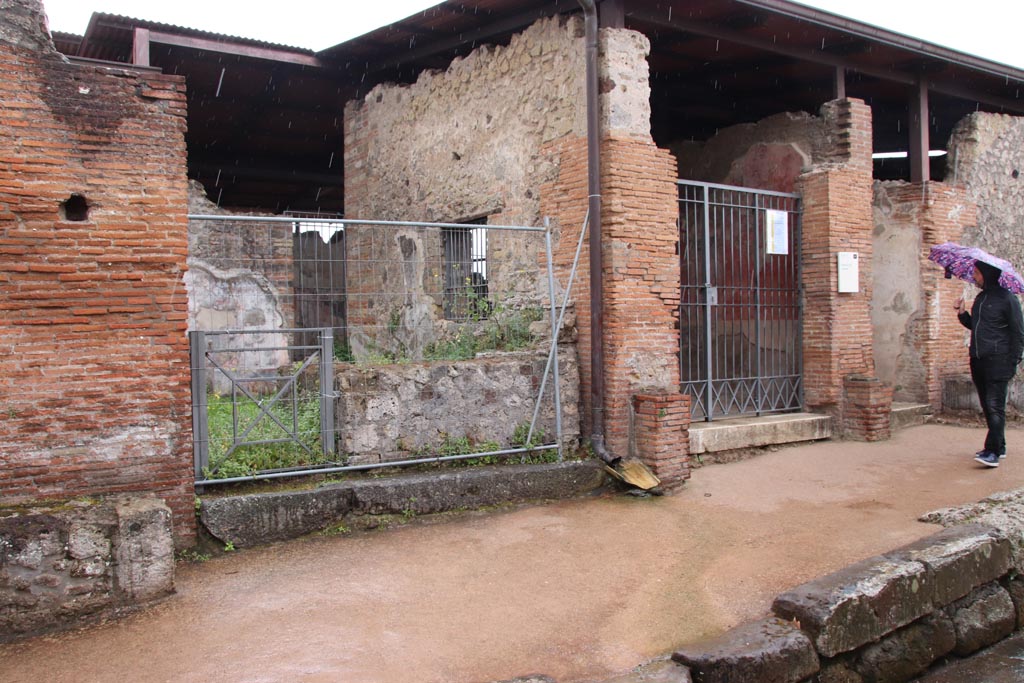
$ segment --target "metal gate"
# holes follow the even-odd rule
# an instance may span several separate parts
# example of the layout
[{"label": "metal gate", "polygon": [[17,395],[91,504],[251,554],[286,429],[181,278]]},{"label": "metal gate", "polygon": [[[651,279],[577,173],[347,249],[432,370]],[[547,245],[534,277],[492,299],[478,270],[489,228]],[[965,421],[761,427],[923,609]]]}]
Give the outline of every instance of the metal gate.
[{"label": "metal gate", "polygon": [[708,419],[801,410],[803,406],[803,387],[801,377],[801,300],[799,264],[800,210],[799,195],[711,184],[679,181],[681,302],[679,311],[681,392],[691,395],[693,419]]},{"label": "metal gate", "polygon": [[[343,465],[333,459],[336,450],[334,425],[333,334],[330,327],[318,330],[298,329],[189,331],[192,378],[195,477],[197,483],[225,474],[218,469],[230,467],[232,455],[240,448],[275,445],[262,453],[261,471],[265,474],[303,471]],[[283,371],[258,362],[259,358],[274,353],[296,354],[302,358]],[[290,341],[298,336],[312,333],[318,337],[318,344],[306,345]],[[301,464],[282,467],[278,458]],[[221,423],[211,430],[211,420]]]}]

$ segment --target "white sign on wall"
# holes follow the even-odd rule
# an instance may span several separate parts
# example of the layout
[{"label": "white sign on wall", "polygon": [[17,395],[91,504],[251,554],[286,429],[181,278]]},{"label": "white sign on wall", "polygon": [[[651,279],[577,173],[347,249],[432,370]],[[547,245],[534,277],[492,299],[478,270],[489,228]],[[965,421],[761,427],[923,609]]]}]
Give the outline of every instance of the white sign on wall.
[{"label": "white sign on wall", "polygon": [[788,236],[788,211],[765,209],[766,219],[766,228],[765,232],[766,238],[766,254],[780,254],[784,255],[789,253]]},{"label": "white sign on wall", "polygon": [[843,293],[855,293],[859,291],[859,256],[857,252],[838,252],[837,256],[838,260],[838,292]]}]

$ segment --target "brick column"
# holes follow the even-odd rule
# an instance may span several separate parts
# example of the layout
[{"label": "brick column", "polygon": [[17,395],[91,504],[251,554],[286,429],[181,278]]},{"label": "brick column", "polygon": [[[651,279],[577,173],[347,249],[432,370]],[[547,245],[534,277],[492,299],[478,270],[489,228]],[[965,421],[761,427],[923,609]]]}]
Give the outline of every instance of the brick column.
[{"label": "brick column", "polygon": [[[870,378],[875,374],[870,310],[872,295],[873,217],[872,212],[871,111],[863,102],[852,98],[827,103],[821,112],[834,131],[835,147],[829,164],[801,176],[799,183],[804,205],[802,244],[804,299],[803,345],[804,361],[803,375],[807,407],[840,416],[845,415],[845,378],[852,375]],[[855,252],[859,257],[859,291],[839,294],[837,256],[841,252]],[[882,400],[883,393],[871,395]]]},{"label": "brick column", "polygon": [[[0,411],[0,500],[13,505],[113,494],[154,494],[172,509],[175,539],[184,546],[194,542],[195,522],[192,474],[189,349],[186,334],[188,296],[183,279],[188,251],[185,84],[183,77],[68,63],[54,52],[39,20],[25,24],[42,47],[35,51],[0,43],[0,100],[5,104],[0,129],[0,303]],[[42,14],[39,3],[29,3],[29,10]]]},{"label": "brick column", "polygon": [[633,423],[633,444],[636,456],[661,480],[663,487],[670,488],[678,487],[690,476],[689,439],[690,413],[690,396],[676,393],[638,394],[632,397]]},{"label": "brick column", "polygon": [[890,436],[890,422],[893,387],[875,378],[856,375],[850,375],[844,378],[843,387],[843,412],[842,416],[844,436],[853,440],[870,441],[887,440]]},{"label": "brick column", "polygon": [[[638,392],[676,392],[679,385],[678,359],[679,335],[676,324],[680,292],[678,256],[675,251],[678,212],[675,162],[670,153],[641,138],[609,138],[602,144],[602,230],[604,255],[605,378],[605,436],[609,452],[620,457],[629,451],[631,398]],[[560,172],[558,179],[542,188],[542,212],[556,217],[559,230],[555,261],[562,283],[566,280],[586,211],[586,139],[566,139],[546,151],[558,160]],[[591,435],[590,374],[589,248],[586,240],[574,286],[579,337],[581,393],[584,398],[584,437]]]},{"label": "brick column", "polygon": [[920,354],[920,362],[923,368],[926,399],[936,413],[942,409],[943,378],[968,372],[968,361],[965,343],[967,332],[959,323],[953,309],[953,304],[964,292],[964,282],[956,278],[946,280],[943,269],[927,259],[931,247],[949,241],[961,241],[964,226],[976,225],[977,206],[966,197],[964,188],[936,182],[886,186],[890,202],[896,205],[907,205],[912,207],[921,236],[919,258],[921,285],[921,300],[918,306],[919,314],[908,323],[907,332]]}]

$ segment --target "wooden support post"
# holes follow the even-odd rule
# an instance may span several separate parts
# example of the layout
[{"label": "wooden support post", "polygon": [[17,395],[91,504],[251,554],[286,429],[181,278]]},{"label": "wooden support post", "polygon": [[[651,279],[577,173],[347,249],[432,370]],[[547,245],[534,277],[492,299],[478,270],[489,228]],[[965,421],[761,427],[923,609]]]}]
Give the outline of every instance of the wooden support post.
[{"label": "wooden support post", "polygon": [[135,28],[133,38],[133,49],[132,64],[139,66],[150,66],[150,30],[142,28]]},{"label": "wooden support post", "polygon": [[845,99],[846,97],[845,68],[841,66],[837,66],[835,69],[834,90],[834,99],[838,100]]},{"label": "wooden support post", "polygon": [[625,17],[624,4],[623,0],[601,0],[599,7],[599,20],[601,28],[625,28]]},{"label": "wooden support post", "polygon": [[929,131],[929,109],[927,81],[922,79],[918,83],[916,88],[912,94],[910,104],[910,127],[909,156],[911,175],[911,182],[918,183],[928,182],[930,178],[929,152],[930,148]]}]

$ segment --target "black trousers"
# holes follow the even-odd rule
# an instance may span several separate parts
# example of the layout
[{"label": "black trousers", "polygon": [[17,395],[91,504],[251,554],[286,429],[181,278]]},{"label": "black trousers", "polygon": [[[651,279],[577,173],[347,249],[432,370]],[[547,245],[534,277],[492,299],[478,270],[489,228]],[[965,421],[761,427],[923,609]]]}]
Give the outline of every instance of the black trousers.
[{"label": "black trousers", "polygon": [[988,430],[984,444],[984,449],[1000,455],[1006,454],[1005,435],[1005,408],[1009,381],[1013,378],[1016,370],[1015,360],[1008,353],[979,359],[972,357],[970,361],[971,374],[985,418]]}]

